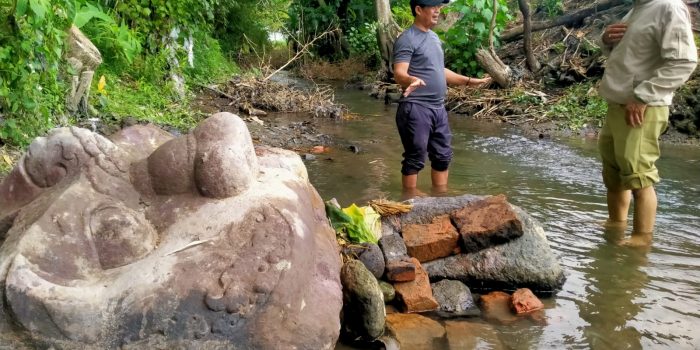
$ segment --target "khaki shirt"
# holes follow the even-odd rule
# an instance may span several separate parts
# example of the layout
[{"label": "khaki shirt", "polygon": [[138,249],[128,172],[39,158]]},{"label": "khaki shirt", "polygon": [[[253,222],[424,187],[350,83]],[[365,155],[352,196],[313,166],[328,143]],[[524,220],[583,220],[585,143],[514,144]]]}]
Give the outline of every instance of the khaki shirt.
[{"label": "khaki shirt", "polygon": [[694,39],[689,12],[682,0],[636,0],[632,10],[621,20],[629,25],[621,41],[611,49],[606,68],[599,91],[600,95],[610,102],[623,104],[636,99],[652,106],[666,106],[671,104],[674,91],[686,82],[697,66],[698,54]]}]

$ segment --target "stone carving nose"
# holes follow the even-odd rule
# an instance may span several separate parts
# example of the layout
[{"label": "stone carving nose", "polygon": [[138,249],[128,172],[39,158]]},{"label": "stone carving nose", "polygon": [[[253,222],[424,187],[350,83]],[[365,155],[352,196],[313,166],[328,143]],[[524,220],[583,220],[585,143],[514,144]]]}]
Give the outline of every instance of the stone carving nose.
[{"label": "stone carving nose", "polygon": [[160,195],[185,193],[195,191],[206,197],[215,198],[225,198],[235,196],[247,190],[257,177],[259,170],[258,162],[250,135],[244,122],[234,114],[222,112],[214,115],[203,122],[191,133],[183,137],[169,141],[156,150],[148,159],[148,170],[153,188]]}]

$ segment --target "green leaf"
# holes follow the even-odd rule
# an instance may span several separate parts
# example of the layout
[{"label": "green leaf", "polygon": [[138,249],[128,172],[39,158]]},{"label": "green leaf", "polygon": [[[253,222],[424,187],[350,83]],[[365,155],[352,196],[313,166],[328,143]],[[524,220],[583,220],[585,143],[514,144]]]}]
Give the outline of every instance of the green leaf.
[{"label": "green leaf", "polygon": [[492,9],[488,8],[484,8],[481,12],[481,14],[484,18],[489,20],[492,18],[493,14],[493,13]]},{"label": "green leaf", "polygon": [[44,20],[47,9],[49,4],[44,0],[29,0],[29,4],[32,11],[35,15],[38,22],[42,22]]},{"label": "green leaf", "polygon": [[18,0],[16,6],[15,13],[15,17],[21,17],[26,13],[28,2],[27,0]]}]

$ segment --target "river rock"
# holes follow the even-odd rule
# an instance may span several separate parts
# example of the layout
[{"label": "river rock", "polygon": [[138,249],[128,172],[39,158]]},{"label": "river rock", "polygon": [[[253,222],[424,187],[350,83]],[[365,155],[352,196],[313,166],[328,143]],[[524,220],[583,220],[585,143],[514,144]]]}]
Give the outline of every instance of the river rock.
[{"label": "river rock", "polygon": [[475,303],[472,295],[468,287],[459,281],[449,280],[444,280],[432,284],[433,296],[439,305],[438,314],[443,317],[473,317],[481,315],[481,311]]},{"label": "river rock", "polygon": [[401,349],[422,350],[430,350],[442,348],[445,332],[444,327],[438,322],[427,317],[416,314],[406,314],[396,313],[387,316],[387,328],[392,335],[400,342]]},{"label": "river rock", "polygon": [[395,288],[389,283],[380,280],[379,283],[380,288],[384,297],[384,301],[386,305],[386,303],[391,303],[395,298]]},{"label": "river rock", "polygon": [[501,350],[506,348],[500,340],[497,331],[490,325],[486,323],[467,321],[446,321],[445,326],[447,341],[449,350],[478,349],[484,349]]},{"label": "river rock", "polygon": [[343,285],[343,297],[344,301],[343,312],[344,318],[343,322],[344,328],[350,339],[361,338],[367,340],[375,339],[382,335],[384,330],[386,313],[384,306],[384,300],[382,291],[376,279],[363,263],[357,260],[350,260],[345,264],[341,270],[341,281]]},{"label": "river rock", "polygon": [[23,333],[43,347],[103,349],[161,347],[261,349],[333,349],[339,335],[342,290],[339,279],[340,260],[334,231],[327,222],[322,200],[310,183],[303,163],[295,153],[254,146],[244,122],[235,115],[221,112],[205,120],[190,133],[176,139],[152,127],[127,128],[109,139],[81,128],[60,128],[34,140],[16,167],[0,185],[0,275],[2,304],[0,308],[0,331]]},{"label": "river rock", "polygon": [[479,301],[483,314],[484,319],[501,323],[502,324],[510,324],[516,322],[518,318],[511,311],[510,304],[511,306],[511,296],[507,293],[500,291],[495,291],[481,296]]},{"label": "river rock", "polygon": [[380,278],[384,275],[385,267],[385,263],[383,254],[381,250],[378,245],[370,243],[365,243],[362,245],[364,249],[357,255],[359,259],[376,278]]},{"label": "river rock", "polygon": [[[560,289],[565,280],[565,275],[556,257],[550,248],[544,230],[536,221],[522,209],[511,205],[523,228],[523,236],[507,243],[487,248],[474,253],[456,255],[428,262],[423,265],[432,280],[450,279],[463,281],[472,291],[505,290],[515,290],[519,288],[529,288],[538,294],[550,294]],[[434,217],[453,212],[485,198],[471,195],[434,198],[426,197],[413,199],[413,211],[393,217],[383,218],[382,225],[387,225],[398,232],[401,226],[417,223],[421,224],[431,222]]]}]

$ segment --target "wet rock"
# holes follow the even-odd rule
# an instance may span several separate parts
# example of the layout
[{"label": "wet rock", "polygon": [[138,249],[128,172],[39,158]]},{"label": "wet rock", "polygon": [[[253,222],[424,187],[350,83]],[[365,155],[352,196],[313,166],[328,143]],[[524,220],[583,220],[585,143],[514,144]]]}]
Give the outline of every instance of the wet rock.
[{"label": "wet rock", "polygon": [[448,215],[444,215],[435,218],[431,224],[414,224],[404,226],[402,230],[403,237],[409,256],[416,258],[421,262],[425,262],[452,255],[457,248],[460,237],[455,228],[452,224]]},{"label": "wet rock", "polygon": [[302,159],[307,160],[314,160],[318,157],[316,155],[310,154],[304,154],[302,157]]},{"label": "wet rock", "polygon": [[399,258],[402,258],[407,255],[407,249],[403,239],[396,233],[392,233],[385,235],[384,227],[390,227],[386,225],[382,225],[383,229],[383,237],[379,241],[379,245],[384,255],[386,262]]},{"label": "wet rock", "polygon": [[490,325],[486,323],[466,321],[445,321],[446,336],[449,350],[478,349],[482,349],[501,350],[506,348],[500,340],[497,331]]},{"label": "wet rock", "polygon": [[422,350],[429,350],[438,349],[443,347],[445,331],[444,327],[438,322],[427,317],[416,314],[398,314],[391,314],[387,316],[387,328],[392,335],[400,342],[401,349]]},{"label": "wet rock", "polygon": [[[425,263],[424,267],[433,280],[449,279],[462,281],[473,291],[504,290],[514,290],[520,288],[528,288],[539,294],[551,294],[560,289],[565,279],[564,273],[556,257],[550,248],[543,229],[533,218],[521,209],[511,205],[517,217],[523,225],[523,236],[507,243],[484,249],[475,253],[455,255]],[[431,216],[436,216],[453,211],[479,199],[473,195],[449,198],[419,198],[414,201],[414,209],[400,218],[402,222],[429,221]],[[383,224],[392,221],[386,219]]]},{"label": "wet rock", "polygon": [[544,307],[543,303],[532,293],[532,291],[526,288],[522,288],[515,291],[512,296],[511,304],[511,308],[515,313],[520,314],[528,313],[534,311],[538,310],[542,310]]},{"label": "wet rock", "polygon": [[350,339],[360,338],[368,340],[377,338],[383,334],[386,316],[382,291],[376,279],[359,260],[350,260],[345,264],[341,270],[341,281],[343,285],[343,301],[344,299],[343,312],[344,317],[343,324],[343,329],[347,334]]},{"label": "wet rock", "polygon": [[480,305],[484,319],[498,322],[504,324],[509,324],[517,321],[517,317],[511,311],[510,304],[511,306],[511,297],[509,294],[499,291],[495,291],[481,296],[479,300]]},{"label": "wet rock", "polygon": [[407,257],[392,260],[386,263],[386,277],[389,281],[396,282],[404,282],[411,281],[415,280],[417,272],[416,273],[417,268],[413,261]]},{"label": "wet rock", "polygon": [[456,212],[452,214],[452,219],[459,230],[462,240],[465,253],[475,252],[488,247],[505,243],[523,235],[522,223],[518,219],[514,211],[507,202],[505,196],[500,195],[493,197],[488,197],[482,200],[468,205]]},{"label": "wet rock", "polygon": [[380,288],[384,297],[384,303],[388,303],[392,302],[395,298],[395,288],[390,283],[383,281],[380,280],[379,283]]},{"label": "wet rock", "polygon": [[447,280],[443,280],[432,284],[433,296],[439,305],[438,312],[442,317],[476,317],[481,315],[481,311],[475,303],[471,293],[468,287],[459,281]]},{"label": "wet rock", "polygon": [[254,147],[245,123],[239,117],[222,112],[207,119],[190,133],[177,139],[151,126],[134,126],[106,138],[82,128],[53,129],[46,137],[36,139],[16,167],[0,185],[0,221],[4,237],[0,254],[0,280],[5,288],[0,289],[0,329],[21,332],[43,347],[112,349],[159,343],[159,348],[204,348],[213,343],[242,349],[331,348],[339,337],[341,304],[340,265],[334,231],[327,222],[322,200],[309,182],[304,165],[294,152]]},{"label": "wet rock", "polygon": [[436,310],[438,307],[438,303],[433,297],[432,291],[428,275],[415,258],[411,258],[416,268],[416,274],[414,281],[394,283],[397,298],[403,310],[410,313],[415,312],[422,312]]},{"label": "wet rock", "polygon": [[384,257],[381,250],[378,245],[370,243],[363,243],[363,249],[358,256],[359,260],[363,263],[374,276],[379,279],[384,275],[385,268],[385,264]]}]

